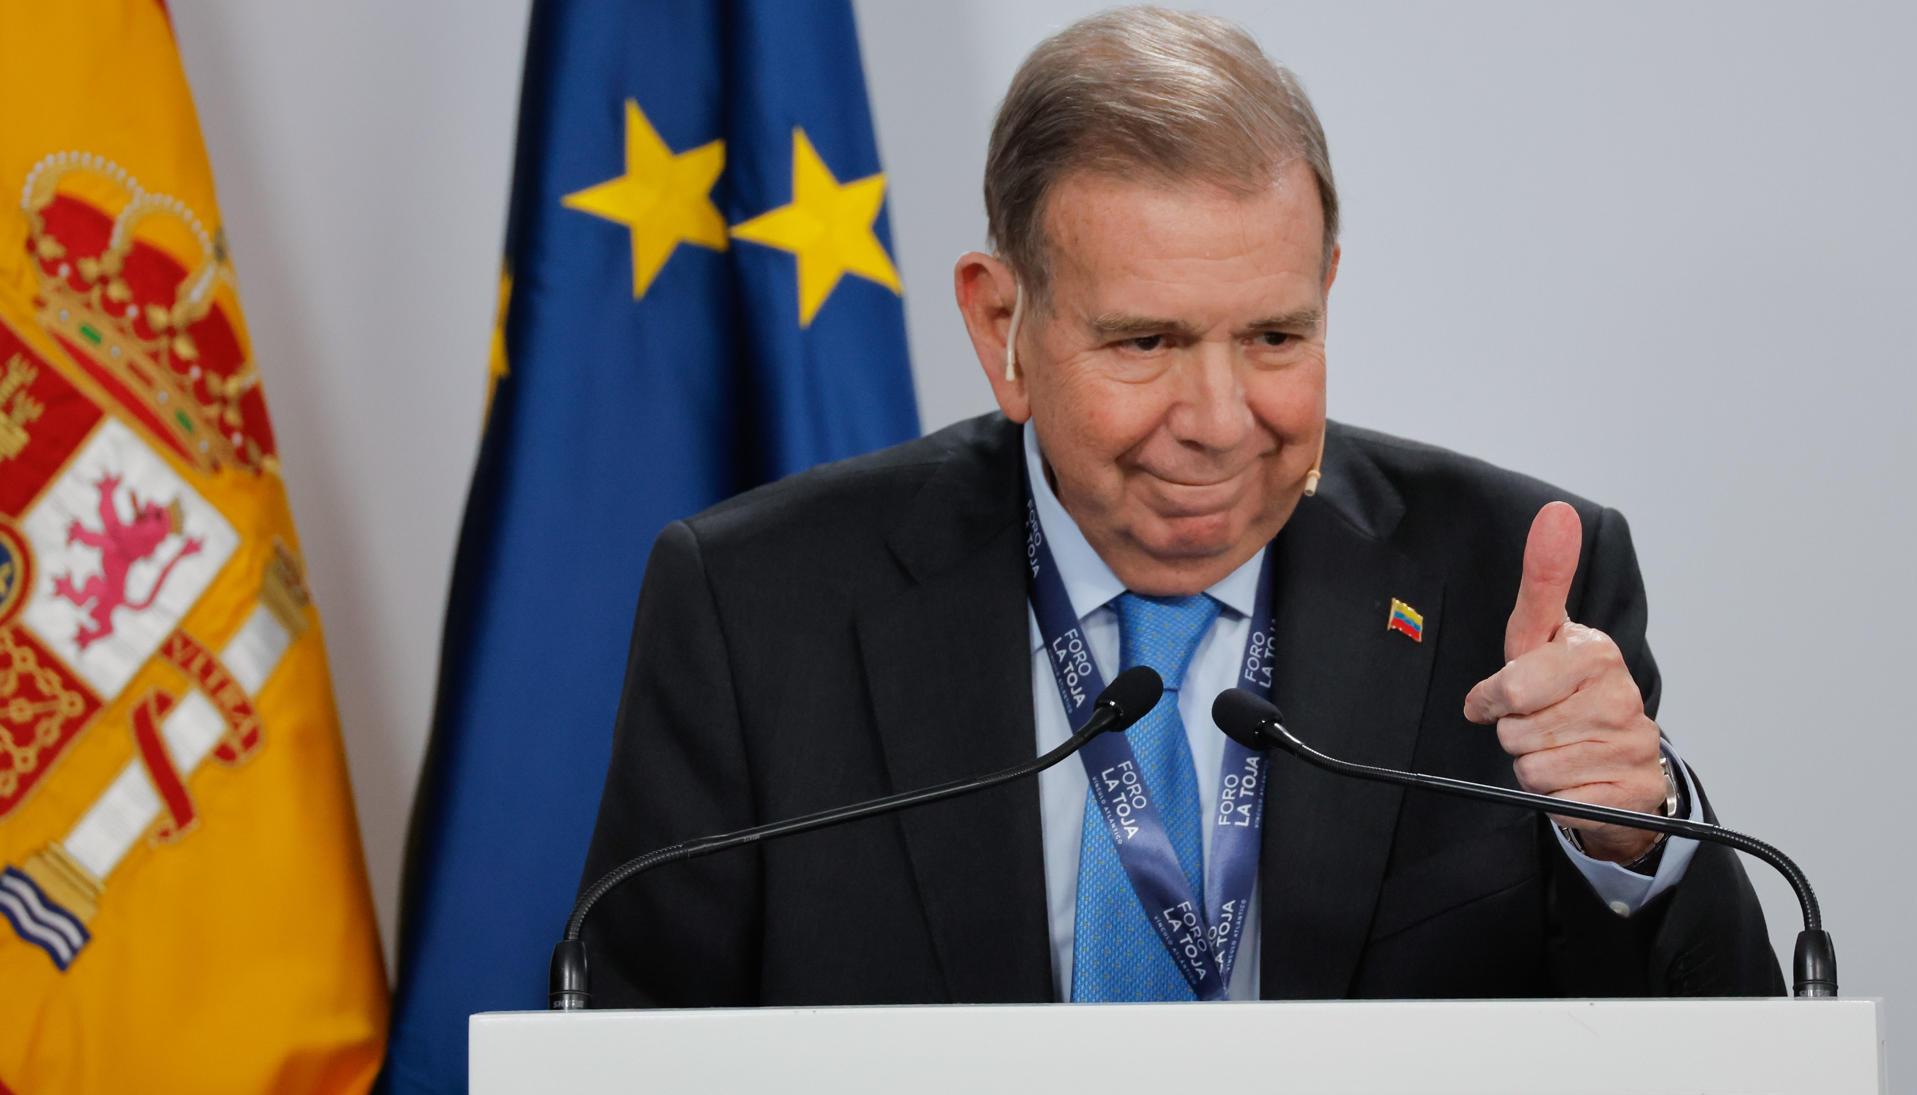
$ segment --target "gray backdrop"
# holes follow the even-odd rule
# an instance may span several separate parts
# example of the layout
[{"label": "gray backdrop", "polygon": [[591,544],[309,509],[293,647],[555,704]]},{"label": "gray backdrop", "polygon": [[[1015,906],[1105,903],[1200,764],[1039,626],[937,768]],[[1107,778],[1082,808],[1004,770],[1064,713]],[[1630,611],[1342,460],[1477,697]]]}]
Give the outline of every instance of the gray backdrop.
[{"label": "gray backdrop", "polygon": [[[1302,76],[1326,122],[1349,225],[1332,312],[1330,400],[1334,416],[1454,447],[1550,479],[1630,516],[1651,594],[1653,641],[1666,675],[1663,725],[1705,777],[1722,816],[1795,852],[1821,890],[1849,995],[1889,995],[1892,1032],[1907,1043],[1917,967],[1903,933],[1913,911],[1902,795],[1913,757],[1906,669],[1917,633],[1917,598],[1904,559],[1912,543],[1913,277],[1917,83],[1907,59],[1917,22],[1908,4],[1267,4],[1221,0],[1205,7],[1241,20]],[[327,6],[174,0],[179,37],[200,110],[330,650],[371,873],[389,951],[406,814],[429,722],[441,609],[478,430],[507,188],[527,0],[340,0]],[[983,238],[978,180],[992,109],[1025,50],[1094,5],[1068,0],[922,3],[858,3],[925,425],[933,428],[991,406],[950,300],[951,260]],[[1787,957],[1797,915],[1786,886],[1754,866],[1780,952]]]}]

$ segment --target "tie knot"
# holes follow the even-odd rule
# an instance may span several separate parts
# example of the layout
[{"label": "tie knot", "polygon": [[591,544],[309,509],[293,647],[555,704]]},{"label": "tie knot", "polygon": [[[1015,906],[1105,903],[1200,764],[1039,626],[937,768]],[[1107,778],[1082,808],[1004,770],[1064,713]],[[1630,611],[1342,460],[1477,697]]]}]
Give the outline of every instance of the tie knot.
[{"label": "tie knot", "polygon": [[1158,672],[1168,692],[1178,689],[1201,638],[1219,614],[1222,605],[1209,596],[1201,594],[1183,597],[1153,597],[1126,592],[1115,600],[1121,626],[1121,653],[1122,669],[1146,664]]}]

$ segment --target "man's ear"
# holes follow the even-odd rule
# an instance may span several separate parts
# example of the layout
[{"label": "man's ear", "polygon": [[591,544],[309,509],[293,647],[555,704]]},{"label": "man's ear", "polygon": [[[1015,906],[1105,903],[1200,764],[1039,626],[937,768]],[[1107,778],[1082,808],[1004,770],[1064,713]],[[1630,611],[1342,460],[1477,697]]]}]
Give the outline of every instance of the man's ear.
[{"label": "man's ear", "polygon": [[1328,300],[1329,294],[1337,275],[1342,253],[1341,246],[1334,245],[1329,261],[1326,265],[1322,288],[1324,297]]},{"label": "man's ear", "polygon": [[1014,353],[1012,368],[1007,366],[1007,344],[1012,335],[1013,317],[1018,305],[1018,285],[1010,267],[998,258],[979,252],[969,252],[961,256],[954,267],[954,284],[957,303],[981,366],[1002,412],[1009,420],[1021,424],[1031,417],[1023,364]]}]

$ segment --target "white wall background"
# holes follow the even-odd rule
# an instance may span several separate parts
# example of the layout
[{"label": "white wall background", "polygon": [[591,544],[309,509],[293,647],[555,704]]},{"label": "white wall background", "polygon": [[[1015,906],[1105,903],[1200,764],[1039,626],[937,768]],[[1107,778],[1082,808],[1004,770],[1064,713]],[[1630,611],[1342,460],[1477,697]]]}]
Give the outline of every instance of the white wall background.
[{"label": "white wall background", "polygon": [[[1328,129],[1349,225],[1333,313],[1331,403],[1334,416],[1437,442],[1532,472],[1624,510],[1632,521],[1654,609],[1652,637],[1667,679],[1662,722],[1708,781],[1721,815],[1795,852],[1817,884],[1840,949],[1846,995],[1888,995],[1894,1044],[1917,1036],[1910,833],[1903,810],[1912,769],[1913,511],[1917,217],[1917,79],[1908,60],[1917,18],[1904,4],[1280,4],[1219,0],[1206,8],[1241,20],[1306,80]],[[441,609],[479,425],[527,0],[341,0],[325,5],[174,0],[175,21],[204,126],[329,645],[382,928],[390,950],[405,820],[431,713]],[[983,239],[978,179],[996,100],[1026,49],[1093,6],[1076,0],[907,3],[862,0],[858,8],[907,302],[923,419],[929,429],[990,407],[949,298],[950,260]],[[1751,868],[1786,963],[1797,914],[1786,886]]]}]

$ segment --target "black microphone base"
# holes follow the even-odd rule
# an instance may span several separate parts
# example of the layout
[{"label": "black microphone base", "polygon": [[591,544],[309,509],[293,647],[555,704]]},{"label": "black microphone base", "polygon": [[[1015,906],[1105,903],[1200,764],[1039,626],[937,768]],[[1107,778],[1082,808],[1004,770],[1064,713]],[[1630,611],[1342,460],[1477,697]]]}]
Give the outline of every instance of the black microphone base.
[{"label": "black microphone base", "polygon": [[1793,996],[1803,998],[1834,998],[1838,996],[1836,965],[1833,942],[1829,933],[1821,930],[1806,930],[1799,933],[1796,943],[1793,964]]},{"label": "black microphone base", "polygon": [[549,969],[549,1011],[588,1010],[590,996],[587,990],[587,969],[585,948],[581,940],[567,939],[559,942],[554,948]]}]

